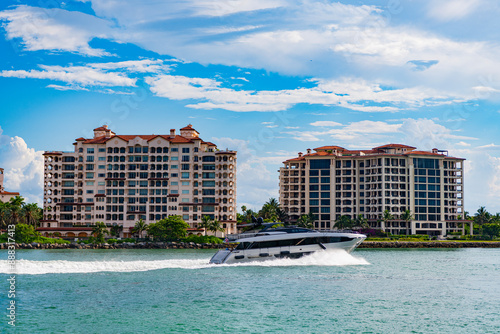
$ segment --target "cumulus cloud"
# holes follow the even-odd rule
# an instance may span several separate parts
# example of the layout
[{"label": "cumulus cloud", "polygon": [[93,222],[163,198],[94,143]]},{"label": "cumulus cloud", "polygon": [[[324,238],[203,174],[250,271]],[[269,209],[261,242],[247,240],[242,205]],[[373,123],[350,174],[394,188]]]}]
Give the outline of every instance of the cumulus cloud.
[{"label": "cumulus cloud", "polygon": [[[146,77],[146,83],[150,86],[150,90],[158,96],[175,100],[192,99],[206,101],[187,105],[188,107],[198,109],[213,109],[217,108],[240,112],[251,111],[275,111],[288,109],[292,106],[300,103],[317,104],[332,106],[338,106],[354,110],[369,112],[393,111],[427,105],[433,105],[448,104],[450,99],[457,99],[455,97],[420,87],[397,89],[384,89],[380,85],[362,80],[345,79],[337,81],[331,80],[315,80],[316,86],[311,88],[299,88],[291,90],[260,91],[238,90],[223,87],[221,82],[214,79],[204,78],[191,78],[183,76],[169,75],[160,75],[153,77]],[[383,106],[377,104],[391,104]]]},{"label": "cumulus cloud", "polygon": [[43,160],[42,151],[37,151],[33,148],[29,148],[24,140],[18,136],[12,137],[1,135],[1,127],[0,130],[0,157],[0,167],[4,168],[5,177],[4,184],[5,188],[9,191],[19,192],[21,196],[25,198],[27,202],[35,202],[41,205],[43,200]]},{"label": "cumulus cloud", "polygon": [[78,53],[91,56],[104,56],[110,54],[103,50],[90,47],[89,42],[95,37],[105,38],[109,36],[105,33],[110,30],[111,23],[90,15],[85,14],[74,11],[67,11],[55,8],[51,9],[45,8],[37,8],[22,5],[10,10],[0,12],[0,20],[5,21],[4,27],[7,33],[7,39],[20,38],[25,49],[30,51],[45,50],[66,51]]},{"label": "cumulus cloud", "polygon": [[135,73],[148,74],[154,73],[157,74],[166,73],[170,71],[173,65],[165,64],[163,60],[144,59],[142,60],[100,63],[90,63],[83,66],[60,66],[54,65],[50,66],[46,65],[39,65],[40,70],[5,70],[0,72],[0,77],[21,78],[43,79],[63,82],[68,84],[68,86],[64,86],[53,84],[48,85],[47,87],[59,90],[89,90],[84,87],[100,86],[98,87],[135,87],[137,78],[129,77]]}]

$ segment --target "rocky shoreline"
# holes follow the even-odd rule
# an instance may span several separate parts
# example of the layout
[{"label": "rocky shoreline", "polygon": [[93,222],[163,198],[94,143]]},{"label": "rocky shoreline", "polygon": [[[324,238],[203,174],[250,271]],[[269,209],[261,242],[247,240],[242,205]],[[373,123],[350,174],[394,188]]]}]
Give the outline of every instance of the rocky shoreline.
[{"label": "rocky shoreline", "polygon": [[443,241],[364,241],[358,248],[370,249],[375,248],[500,248],[500,242],[465,242]]},{"label": "rocky shoreline", "polygon": [[[123,242],[125,243],[101,244],[80,244],[76,243],[66,244],[58,244],[22,243],[14,244],[16,249],[220,249],[227,248],[231,249],[236,245],[232,244],[210,244],[206,243],[200,244],[192,242],[145,242],[133,243]],[[442,241],[365,241],[357,248],[364,249],[391,248],[500,248],[500,242],[464,242]],[[8,249],[8,246],[13,244],[0,243],[0,249]]]},{"label": "rocky shoreline", "polygon": [[[128,242],[108,244],[107,243],[101,244],[85,244],[81,243],[61,244],[42,244],[33,242],[28,244],[22,243],[14,243],[15,249],[212,249],[233,248],[235,244],[210,244],[206,243],[200,244],[192,242],[150,242],[128,243]],[[7,248],[13,244],[0,243],[0,249],[9,249]]]}]

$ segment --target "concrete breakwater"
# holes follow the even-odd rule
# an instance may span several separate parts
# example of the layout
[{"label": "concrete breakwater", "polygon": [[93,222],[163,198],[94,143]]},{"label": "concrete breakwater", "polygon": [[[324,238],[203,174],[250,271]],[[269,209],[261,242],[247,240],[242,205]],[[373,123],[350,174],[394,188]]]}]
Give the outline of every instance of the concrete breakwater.
[{"label": "concrete breakwater", "polygon": [[373,248],[500,248],[500,242],[465,242],[443,241],[365,241],[357,248],[366,248],[364,249]]},{"label": "concrete breakwater", "polygon": [[204,243],[200,244],[192,242],[148,242],[130,243],[126,242],[122,243],[105,244],[82,244],[75,243],[67,244],[43,244],[34,242],[32,243],[20,243],[14,244],[0,243],[0,249],[8,249],[8,247],[14,245],[16,249],[214,249],[233,248],[235,244],[212,244]]}]

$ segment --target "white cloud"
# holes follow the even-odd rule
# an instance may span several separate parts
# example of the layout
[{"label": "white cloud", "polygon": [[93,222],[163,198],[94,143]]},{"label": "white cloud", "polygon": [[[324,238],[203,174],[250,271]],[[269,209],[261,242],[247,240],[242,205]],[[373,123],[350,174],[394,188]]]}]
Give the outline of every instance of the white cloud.
[{"label": "white cloud", "polygon": [[[222,82],[213,79],[168,75],[159,75],[155,77],[146,77],[146,83],[150,85],[150,90],[158,96],[176,100],[189,99],[206,100],[202,102],[187,105],[187,107],[198,109],[213,109],[217,108],[241,112],[248,111],[275,111],[284,110],[298,103],[318,104],[330,106],[339,106],[350,109],[368,112],[381,111],[396,111],[400,108],[412,108],[417,106],[446,104],[455,97],[420,87],[397,89],[384,89],[379,85],[360,80],[346,79],[337,81],[315,80],[317,84],[314,88],[300,88],[292,90],[260,91],[237,90],[222,87]],[[392,106],[377,106],[372,104],[392,104]]]},{"label": "white cloud", "polygon": [[471,144],[463,141],[461,141],[455,144],[459,146],[463,146],[467,147],[471,146]]},{"label": "white cloud", "polygon": [[[42,151],[37,151],[32,148],[29,148],[24,140],[17,136],[13,137],[4,136],[0,142],[0,166],[4,168],[5,176],[4,186],[9,191],[18,192],[25,198],[27,202],[35,202],[41,205],[43,200],[43,160]],[[0,127],[0,136],[2,131]]]},{"label": "white cloud", "polygon": [[109,54],[103,50],[91,48],[88,43],[95,37],[105,38],[109,36],[106,32],[110,30],[111,25],[106,21],[93,16],[73,11],[67,11],[55,8],[53,9],[29,7],[23,5],[10,10],[0,12],[0,20],[7,21],[4,25],[8,39],[20,38],[26,50],[32,51],[43,50],[68,51],[91,56],[104,56]]},{"label": "white cloud", "polygon": [[309,124],[313,126],[324,127],[330,127],[341,126],[342,124],[337,122],[329,121],[317,121]]},{"label": "white cloud", "polygon": [[72,85],[95,86],[125,86],[131,87],[135,86],[136,79],[130,78],[123,74],[114,72],[107,72],[83,66],[72,66],[68,67],[39,65],[43,71],[35,70],[31,70],[27,71],[23,70],[5,70],[0,72],[1,77],[27,78],[42,79],[46,79],[64,82]]},{"label": "white cloud", "polygon": [[478,138],[457,135],[453,134],[453,131],[442,125],[438,124],[431,120],[427,119],[406,119],[403,123],[400,129],[401,132],[405,134],[407,142],[423,149],[442,148],[451,147],[450,140],[475,140]]},{"label": "white cloud", "polygon": [[436,19],[440,21],[446,21],[457,20],[467,16],[476,10],[480,6],[483,4],[483,0],[434,0],[430,3],[430,7],[428,11],[428,15],[432,18]]}]

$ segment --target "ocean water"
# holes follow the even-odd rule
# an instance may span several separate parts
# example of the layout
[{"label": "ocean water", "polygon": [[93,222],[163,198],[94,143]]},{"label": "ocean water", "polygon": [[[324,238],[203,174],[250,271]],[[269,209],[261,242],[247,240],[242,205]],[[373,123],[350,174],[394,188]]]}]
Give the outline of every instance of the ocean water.
[{"label": "ocean water", "polygon": [[[209,265],[208,261],[214,250],[18,250],[16,282],[16,328],[8,327],[6,314],[8,285],[4,278],[0,288],[1,309],[0,332],[15,333],[320,333],[500,333],[500,249],[402,249],[398,250],[360,249],[351,254],[339,251],[318,253],[296,260],[283,259],[240,265]],[[7,278],[7,251],[0,251],[0,277]]]}]

